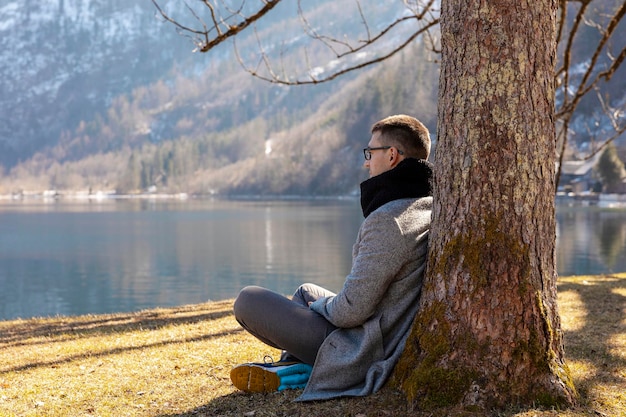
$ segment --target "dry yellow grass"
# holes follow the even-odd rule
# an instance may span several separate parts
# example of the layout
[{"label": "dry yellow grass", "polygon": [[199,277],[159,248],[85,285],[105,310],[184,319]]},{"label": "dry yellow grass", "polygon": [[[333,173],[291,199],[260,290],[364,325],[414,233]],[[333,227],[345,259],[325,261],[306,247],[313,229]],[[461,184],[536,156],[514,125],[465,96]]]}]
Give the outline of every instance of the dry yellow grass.
[{"label": "dry yellow grass", "polygon": [[[260,360],[264,355],[278,356],[278,352],[255,340],[240,328],[231,314],[232,300],[170,309],[158,309],[129,314],[33,319],[0,322],[0,416],[257,416],[416,416],[477,415],[450,410],[408,413],[401,395],[389,388],[368,398],[352,398],[305,404],[292,402],[299,392],[246,395],[234,389],[229,380],[229,369],[237,363]],[[560,278],[559,298],[569,366],[581,396],[580,405],[570,410],[512,410],[490,413],[497,416],[529,417],[534,416],[626,416],[626,275]]]}]

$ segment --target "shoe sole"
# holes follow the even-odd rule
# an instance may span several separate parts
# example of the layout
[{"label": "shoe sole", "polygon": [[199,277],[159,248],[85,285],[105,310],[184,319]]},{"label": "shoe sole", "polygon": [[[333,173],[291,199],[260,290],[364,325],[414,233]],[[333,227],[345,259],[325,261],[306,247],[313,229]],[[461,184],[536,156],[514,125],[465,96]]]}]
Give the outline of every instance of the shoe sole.
[{"label": "shoe sole", "polygon": [[275,372],[269,371],[257,365],[247,365],[243,364],[236,367],[231,370],[230,375],[231,380],[234,386],[240,390],[247,392],[261,392],[265,393],[270,392],[276,392],[280,385],[280,378]]}]

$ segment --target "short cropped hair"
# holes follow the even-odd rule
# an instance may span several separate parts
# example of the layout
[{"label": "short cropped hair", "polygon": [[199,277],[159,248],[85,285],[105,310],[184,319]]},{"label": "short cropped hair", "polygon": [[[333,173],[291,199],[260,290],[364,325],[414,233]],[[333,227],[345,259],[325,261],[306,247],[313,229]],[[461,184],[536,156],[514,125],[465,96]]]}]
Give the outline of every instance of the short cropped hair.
[{"label": "short cropped hair", "polygon": [[380,140],[384,146],[394,146],[403,152],[406,157],[426,160],[429,157],[431,144],[429,132],[427,128],[418,120],[413,117],[405,115],[393,115],[379,121],[372,126],[371,133],[378,131],[381,132]]}]

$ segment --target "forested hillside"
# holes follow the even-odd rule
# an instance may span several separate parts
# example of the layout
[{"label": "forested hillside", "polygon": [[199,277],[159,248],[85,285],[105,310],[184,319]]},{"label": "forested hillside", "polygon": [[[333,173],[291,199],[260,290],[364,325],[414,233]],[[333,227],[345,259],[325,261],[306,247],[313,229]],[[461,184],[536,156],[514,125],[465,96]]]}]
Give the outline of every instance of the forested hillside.
[{"label": "forested hillside", "polygon": [[[154,27],[143,21],[139,27],[154,40],[162,33],[166,40],[145,42],[148,49],[139,51],[139,43],[129,29],[125,34],[130,43],[136,42],[134,53],[124,54],[122,46],[114,63],[104,50],[92,58],[93,70],[75,76],[82,84],[73,79],[62,85],[72,92],[66,103],[58,103],[59,89],[42,115],[22,119],[19,128],[26,129],[35,119],[37,132],[31,140],[35,149],[30,155],[21,149],[22,163],[5,162],[5,171],[0,186],[0,193],[38,192],[53,189],[59,192],[113,190],[119,193],[132,193],[144,191],[233,194],[342,194],[352,192],[363,177],[361,148],[367,143],[370,124],[389,113],[406,112],[418,115],[435,131],[437,66],[425,57],[419,44],[383,65],[327,83],[314,86],[279,86],[258,80],[245,73],[227,49],[212,56],[191,54],[192,44],[153,17],[154,11],[136,5],[132,8],[100,5],[97,0],[85,1],[83,14],[129,13],[122,21],[132,20],[133,13],[148,14]],[[276,25],[297,27],[297,13],[278,12],[274,22],[265,23],[266,30],[277,32]],[[62,0],[45,27],[52,32],[55,20],[65,21]],[[252,54],[258,47],[252,40],[239,48]],[[64,10],[77,22],[81,22],[79,10]],[[43,123],[44,116],[48,119],[62,118],[63,123]],[[321,15],[326,4],[336,12],[333,2],[320,2]],[[17,16],[20,7],[11,1],[9,5]],[[155,61],[166,67],[166,71],[159,72]],[[125,67],[130,56],[137,62]],[[87,39],[96,36],[85,29]],[[72,51],[56,51],[72,57]],[[99,11],[89,9],[99,4]]]},{"label": "forested hillside", "polygon": [[[229,43],[208,54],[191,53],[195,45],[168,22],[161,21],[151,1],[57,0],[42,2],[0,0],[0,155],[0,194],[38,193],[51,189],[59,192],[114,191],[118,193],[153,192],[207,194],[262,194],[333,195],[354,193],[365,174],[361,150],[367,142],[371,123],[387,115],[400,112],[412,114],[423,120],[435,138],[438,67],[419,41],[384,63],[318,85],[284,86],[257,80],[241,68]],[[295,2],[282,2],[267,20],[237,38],[237,50],[247,63],[262,61],[261,51],[275,51],[283,60],[276,63],[297,70],[305,63],[294,53],[310,46],[312,39],[305,35]],[[303,4],[311,25],[326,26],[332,33],[361,38],[363,15],[344,6],[354,1],[324,1]],[[403,12],[403,6],[394,0],[361,0],[363,12],[384,22]],[[322,72],[338,63],[329,61],[321,48],[310,47],[306,64]],[[589,141],[588,121],[597,111],[590,105],[577,128],[574,144],[581,147]],[[165,1],[169,12],[193,20],[183,2]],[[584,51],[576,51],[574,59],[584,59]]]},{"label": "forested hillside", "polygon": [[193,78],[179,76],[171,86],[161,81],[115,98],[105,114],[98,114],[92,121],[83,121],[72,131],[66,131],[57,145],[14,168],[6,183],[30,178],[24,189],[91,190],[116,190],[120,193],[141,192],[153,186],[163,192],[262,194],[344,194],[352,191],[365,176],[361,150],[367,143],[371,124],[385,115],[400,112],[418,115],[434,132],[436,125],[437,66],[420,57],[420,48],[415,48],[353,79],[314,86],[280,87],[256,80],[239,70],[234,62],[226,62]]}]

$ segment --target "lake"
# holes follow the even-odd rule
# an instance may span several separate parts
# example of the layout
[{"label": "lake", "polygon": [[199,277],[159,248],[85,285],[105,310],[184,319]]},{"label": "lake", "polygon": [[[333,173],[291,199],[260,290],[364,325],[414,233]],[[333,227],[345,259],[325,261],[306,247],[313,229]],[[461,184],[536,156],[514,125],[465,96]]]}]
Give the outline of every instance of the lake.
[{"label": "lake", "polygon": [[[252,284],[265,286],[286,294],[292,293],[301,282],[314,282],[337,292],[350,269],[352,245],[362,218],[358,199],[336,199],[263,201],[259,200],[219,200],[109,199],[93,201],[0,201],[0,320],[41,316],[93,314],[135,311],[148,308],[177,306],[235,297],[241,287]],[[626,210],[559,206],[557,212],[557,263],[560,276],[626,271]]]}]

